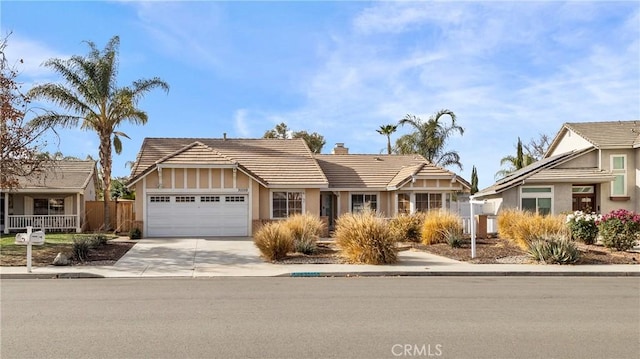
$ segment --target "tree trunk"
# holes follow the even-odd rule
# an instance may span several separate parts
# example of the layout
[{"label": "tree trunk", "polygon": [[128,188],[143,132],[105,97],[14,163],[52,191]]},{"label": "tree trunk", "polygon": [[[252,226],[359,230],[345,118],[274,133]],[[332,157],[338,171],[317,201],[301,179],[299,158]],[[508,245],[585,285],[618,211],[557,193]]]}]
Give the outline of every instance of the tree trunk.
[{"label": "tree trunk", "polygon": [[105,231],[111,231],[109,204],[110,196],[111,174],[112,159],[111,158],[111,149],[112,145],[110,133],[100,133],[100,144],[99,148],[100,154],[100,165],[103,171],[103,190],[104,212],[104,227]]},{"label": "tree trunk", "polygon": [[388,154],[391,155],[392,150],[391,146],[390,135],[387,135],[388,142],[387,145]]}]

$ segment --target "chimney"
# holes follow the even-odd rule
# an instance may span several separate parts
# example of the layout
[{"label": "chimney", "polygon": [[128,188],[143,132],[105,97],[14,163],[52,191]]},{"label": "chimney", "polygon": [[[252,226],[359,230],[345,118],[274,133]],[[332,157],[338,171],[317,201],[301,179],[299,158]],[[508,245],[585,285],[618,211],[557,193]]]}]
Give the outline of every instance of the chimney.
[{"label": "chimney", "polygon": [[332,151],[332,154],[339,155],[345,155],[349,154],[349,149],[345,147],[344,148],[344,143],[336,143]]}]

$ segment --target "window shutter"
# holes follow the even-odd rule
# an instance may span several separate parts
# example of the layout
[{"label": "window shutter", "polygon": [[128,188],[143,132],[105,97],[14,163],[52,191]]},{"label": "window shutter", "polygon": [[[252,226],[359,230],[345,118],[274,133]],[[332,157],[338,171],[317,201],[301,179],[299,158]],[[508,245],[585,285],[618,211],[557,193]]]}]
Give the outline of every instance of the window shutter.
[{"label": "window shutter", "polygon": [[65,215],[70,215],[74,214],[73,207],[73,196],[69,196],[64,198],[64,211]]},{"label": "window shutter", "polygon": [[26,196],[24,198],[24,214],[27,215],[33,215],[34,209],[34,200],[32,197]]}]

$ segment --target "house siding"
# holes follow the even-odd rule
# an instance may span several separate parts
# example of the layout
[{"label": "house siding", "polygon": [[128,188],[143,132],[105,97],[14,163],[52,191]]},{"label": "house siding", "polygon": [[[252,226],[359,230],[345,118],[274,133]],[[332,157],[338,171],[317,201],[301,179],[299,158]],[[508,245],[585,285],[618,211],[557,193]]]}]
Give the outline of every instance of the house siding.
[{"label": "house siding", "polygon": [[562,136],[559,142],[552,152],[547,156],[549,157],[575,150],[583,149],[588,148],[594,146],[582,137],[578,135],[573,131],[567,129]]},{"label": "house siding", "polygon": [[598,163],[598,151],[592,151],[567,162],[559,165],[554,168],[598,168],[599,164]]},{"label": "house siding", "polygon": [[307,189],[305,192],[305,212],[316,216],[320,216],[320,189]]},{"label": "house siding", "polygon": [[601,186],[600,198],[601,206],[601,213],[606,213],[616,209],[624,209],[632,211],[638,211],[638,202],[640,199],[638,192],[638,168],[636,165],[638,161],[636,154],[640,151],[636,149],[609,149],[601,151],[601,165],[603,170],[611,171],[611,161],[610,159],[612,155],[626,155],[627,159],[626,182],[628,200],[620,201],[611,201],[611,182],[603,183]]}]

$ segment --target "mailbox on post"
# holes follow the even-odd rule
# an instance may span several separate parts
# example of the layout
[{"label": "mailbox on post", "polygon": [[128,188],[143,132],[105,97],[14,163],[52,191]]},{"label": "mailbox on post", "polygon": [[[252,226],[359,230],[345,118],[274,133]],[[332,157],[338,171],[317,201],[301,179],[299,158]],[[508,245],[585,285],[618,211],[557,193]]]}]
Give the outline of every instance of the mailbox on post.
[{"label": "mailbox on post", "polygon": [[31,274],[32,260],[32,245],[43,245],[45,240],[45,235],[43,231],[32,232],[32,227],[28,226],[27,229],[27,233],[18,233],[16,236],[15,243],[21,245],[27,245],[27,272]]}]

